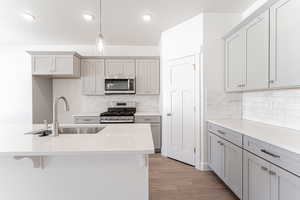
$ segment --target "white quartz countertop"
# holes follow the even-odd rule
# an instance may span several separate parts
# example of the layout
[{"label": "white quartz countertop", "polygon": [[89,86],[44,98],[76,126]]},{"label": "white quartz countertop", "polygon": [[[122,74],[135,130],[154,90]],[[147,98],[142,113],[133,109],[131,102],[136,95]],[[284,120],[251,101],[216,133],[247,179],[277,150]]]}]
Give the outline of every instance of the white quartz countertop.
[{"label": "white quartz countertop", "polygon": [[100,117],[100,113],[78,113],[80,114],[75,114],[71,116],[73,117]]},{"label": "white quartz countertop", "polygon": [[34,130],[41,129],[42,125],[15,124],[13,125],[0,125],[0,155],[23,156],[44,156],[58,155],[107,154],[150,154],[154,153],[154,148],[151,131],[151,128],[149,124],[114,124],[102,125],[98,124],[90,125],[66,124],[60,126],[65,128],[70,127],[74,128],[85,127],[103,127],[105,128],[98,133],[94,134],[61,134],[56,137],[50,136],[42,137],[30,135],[24,135],[24,133]]},{"label": "white quartz countertop", "polygon": [[158,112],[137,112],[136,111],[135,116],[160,116],[162,115]]},{"label": "white quartz countertop", "polygon": [[248,120],[208,120],[208,122],[227,128],[240,133],[246,136],[248,136],[270,144],[289,151],[295,153],[300,154],[300,131],[292,129],[281,127],[266,124]]}]

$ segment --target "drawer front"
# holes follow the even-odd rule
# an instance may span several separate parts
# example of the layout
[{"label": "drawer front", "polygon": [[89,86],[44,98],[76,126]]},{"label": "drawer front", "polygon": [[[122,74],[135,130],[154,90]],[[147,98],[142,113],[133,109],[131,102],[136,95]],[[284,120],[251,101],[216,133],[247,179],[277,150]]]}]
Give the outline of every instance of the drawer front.
[{"label": "drawer front", "polygon": [[285,150],[280,148],[261,141],[247,136],[244,136],[244,149],[263,158],[268,161],[285,169],[299,176],[300,176],[300,157],[299,155]]},{"label": "drawer front", "polygon": [[92,116],[88,117],[74,117],[74,123],[77,124],[99,124],[100,122],[100,117]]},{"label": "drawer front", "polygon": [[225,139],[230,142],[241,147],[242,147],[243,141],[243,136],[240,134],[231,130],[208,122],[208,131],[209,131],[220,137]]},{"label": "drawer front", "polygon": [[135,116],[135,122],[138,123],[160,123],[160,116]]}]

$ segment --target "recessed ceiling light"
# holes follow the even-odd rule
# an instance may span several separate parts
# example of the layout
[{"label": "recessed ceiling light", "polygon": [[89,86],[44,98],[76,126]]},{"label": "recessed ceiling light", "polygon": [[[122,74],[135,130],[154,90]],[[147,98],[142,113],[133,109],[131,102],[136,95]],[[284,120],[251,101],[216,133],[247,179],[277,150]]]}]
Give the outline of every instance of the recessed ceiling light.
[{"label": "recessed ceiling light", "polygon": [[149,14],[144,14],[142,17],[145,22],[150,22],[152,20],[152,16]]},{"label": "recessed ceiling light", "polygon": [[22,15],[25,20],[32,22],[36,20],[36,17],[28,13],[23,13]]},{"label": "recessed ceiling light", "polygon": [[94,16],[90,14],[83,14],[83,18],[87,21],[93,21],[94,20]]}]

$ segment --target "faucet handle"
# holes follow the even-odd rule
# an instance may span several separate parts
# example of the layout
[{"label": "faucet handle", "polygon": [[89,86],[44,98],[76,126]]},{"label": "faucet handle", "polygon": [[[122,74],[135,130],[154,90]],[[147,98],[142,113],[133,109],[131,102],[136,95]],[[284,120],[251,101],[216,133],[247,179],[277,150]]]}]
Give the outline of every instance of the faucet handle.
[{"label": "faucet handle", "polygon": [[48,130],[49,126],[48,125],[48,121],[46,120],[44,120],[44,125],[46,130]]}]

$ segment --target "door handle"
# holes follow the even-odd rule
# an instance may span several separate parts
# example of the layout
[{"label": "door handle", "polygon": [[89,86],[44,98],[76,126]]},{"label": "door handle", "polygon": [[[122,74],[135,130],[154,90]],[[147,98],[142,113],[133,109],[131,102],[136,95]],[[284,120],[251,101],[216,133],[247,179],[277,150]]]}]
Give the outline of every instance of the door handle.
[{"label": "door handle", "polygon": [[269,171],[269,174],[272,175],[276,175],[276,172],[272,171]]},{"label": "door handle", "polygon": [[171,113],[167,113],[167,117],[168,115],[169,117],[173,115]]},{"label": "door handle", "polygon": [[263,166],[261,166],[261,169],[264,171],[268,171],[268,168]]}]

